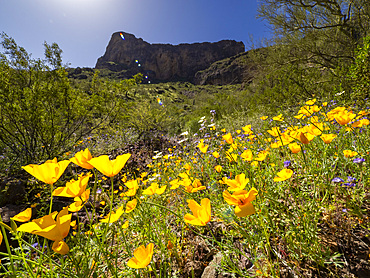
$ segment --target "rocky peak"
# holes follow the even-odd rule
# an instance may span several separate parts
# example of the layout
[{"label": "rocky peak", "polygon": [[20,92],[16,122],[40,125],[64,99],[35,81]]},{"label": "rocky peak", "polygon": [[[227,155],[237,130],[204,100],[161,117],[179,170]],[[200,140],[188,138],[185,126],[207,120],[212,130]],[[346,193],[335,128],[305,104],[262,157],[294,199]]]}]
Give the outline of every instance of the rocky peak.
[{"label": "rocky peak", "polygon": [[107,68],[113,71],[119,71],[126,70],[133,73],[141,72],[149,78],[154,80],[165,81],[176,80],[193,81],[196,72],[207,68],[216,61],[236,55],[245,51],[245,47],[243,43],[232,40],[224,40],[213,43],[206,42],[202,43],[182,44],[177,45],[165,44],[151,44],[126,32],[115,32],[112,36],[109,42],[104,55],[98,59],[95,68],[99,69],[103,68]]}]

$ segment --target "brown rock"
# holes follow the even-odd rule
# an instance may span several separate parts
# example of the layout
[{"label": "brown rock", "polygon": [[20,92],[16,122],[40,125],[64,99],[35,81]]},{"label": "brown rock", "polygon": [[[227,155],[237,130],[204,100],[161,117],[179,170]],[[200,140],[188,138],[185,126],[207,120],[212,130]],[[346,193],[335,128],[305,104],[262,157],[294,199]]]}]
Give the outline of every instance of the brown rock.
[{"label": "brown rock", "polygon": [[113,34],[104,55],[97,60],[96,69],[107,68],[113,71],[127,71],[133,73],[140,72],[152,79],[163,81],[172,81],[177,80],[192,81],[196,72],[207,68],[214,62],[236,55],[245,51],[244,43],[231,40],[224,40],[213,43],[206,42],[202,43],[184,44],[175,45],[167,44],[149,44],[142,39],[128,33],[122,32],[125,39],[122,39],[119,32]]}]

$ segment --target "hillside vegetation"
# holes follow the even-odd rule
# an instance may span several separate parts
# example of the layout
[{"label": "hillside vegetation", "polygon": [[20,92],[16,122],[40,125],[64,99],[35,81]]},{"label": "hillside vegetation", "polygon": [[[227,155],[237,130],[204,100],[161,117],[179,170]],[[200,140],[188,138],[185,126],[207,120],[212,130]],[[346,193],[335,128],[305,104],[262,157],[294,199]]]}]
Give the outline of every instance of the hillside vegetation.
[{"label": "hillside vegetation", "polygon": [[4,52],[0,55],[0,110],[1,194],[0,273],[5,277],[370,277],[369,202],[369,157],[370,25],[370,4],[366,1],[326,1],[262,0],[259,13],[272,26],[276,36],[266,47],[212,65],[204,73],[212,77],[212,70],[222,73],[224,68],[239,61],[245,65],[247,59],[253,67],[253,77],[240,84],[219,85],[197,85],[181,82],[149,84],[140,73],[124,80],[120,74],[104,70],[65,68],[61,58],[62,52],[57,44],[45,44],[45,60],[34,59],[8,35],[1,34]]}]

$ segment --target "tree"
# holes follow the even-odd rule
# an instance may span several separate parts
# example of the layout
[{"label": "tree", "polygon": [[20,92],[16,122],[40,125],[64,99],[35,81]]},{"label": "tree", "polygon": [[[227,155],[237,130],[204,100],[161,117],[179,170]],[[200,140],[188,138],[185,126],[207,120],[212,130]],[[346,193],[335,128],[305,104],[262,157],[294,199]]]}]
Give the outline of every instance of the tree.
[{"label": "tree", "polygon": [[354,57],[354,52],[358,44],[362,42],[362,38],[370,34],[370,2],[367,0],[261,0],[258,11],[259,17],[267,21],[273,30],[275,35],[276,42],[283,44],[289,44],[292,48],[292,57],[299,58],[313,64],[330,69],[334,72],[341,64],[353,61]]},{"label": "tree", "polygon": [[8,159],[12,159],[18,163],[23,164],[35,163],[58,156],[70,150],[73,145],[84,137],[90,135],[92,131],[110,123],[121,113],[121,105],[124,100],[118,96],[135,85],[135,80],[129,80],[118,83],[99,82],[96,76],[89,92],[83,91],[77,88],[72,88],[63,65],[61,56],[62,51],[55,42],[51,46],[44,42],[45,52],[45,60],[31,58],[24,48],[18,46],[15,41],[4,33],[1,33],[1,44],[5,52],[0,54],[0,150]]}]

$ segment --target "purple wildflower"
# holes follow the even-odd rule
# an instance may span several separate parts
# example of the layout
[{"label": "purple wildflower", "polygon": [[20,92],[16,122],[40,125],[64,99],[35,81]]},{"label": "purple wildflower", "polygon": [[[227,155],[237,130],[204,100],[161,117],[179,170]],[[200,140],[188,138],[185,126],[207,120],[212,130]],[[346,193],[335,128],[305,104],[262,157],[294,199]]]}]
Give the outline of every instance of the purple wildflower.
[{"label": "purple wildflower", "polygon": [[332,182],[337,183],[345,182],[344,181],[344,180],[338,177],[336,177],[332,179]]},{"label": "purple wildflower", "polygon": [[361,157],[353,159],[353,163],[361,164],[366,161],[365,160],[365,159]]}]

